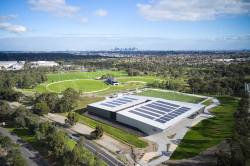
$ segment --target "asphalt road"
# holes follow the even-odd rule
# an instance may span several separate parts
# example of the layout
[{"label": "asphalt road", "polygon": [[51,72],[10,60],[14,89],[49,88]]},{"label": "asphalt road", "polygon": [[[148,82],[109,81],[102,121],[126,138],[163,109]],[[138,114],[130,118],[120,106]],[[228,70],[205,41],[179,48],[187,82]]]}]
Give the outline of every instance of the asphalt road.
[{"label": "asphalt road", "polygon": [[[101,148],[91,141],[90,141],[86,139],[85,142],[86,145],[85,148],[94,154],[95,151],[100,150],[102,158],[102,159],[107,165],[112,166],[124,166],[126,165],[109,154],[102,148]],[[81,135],[75,132],[73,132],[69,131],[64,128],[64,131],[68,132],[73,138],[72,140],[76,142],[77,140]],[[60,126],[61,126],[61,124],[57,122],[56,124]],[[42,121],[46,121],[47,120],[41,119]]]},{"label": "asphalt road", "polygon": [[27,143],[22,139],[13,133],[12,133],[8,130],[2,127],[0,127],[0,130],[4,136],[8,136],[10,137],[12,142],[15,143],[19,143],[20,145],[20,149],[22,153],[22,156],[26,159],[29,166],[50,166],[46,160],[34,149]]}]

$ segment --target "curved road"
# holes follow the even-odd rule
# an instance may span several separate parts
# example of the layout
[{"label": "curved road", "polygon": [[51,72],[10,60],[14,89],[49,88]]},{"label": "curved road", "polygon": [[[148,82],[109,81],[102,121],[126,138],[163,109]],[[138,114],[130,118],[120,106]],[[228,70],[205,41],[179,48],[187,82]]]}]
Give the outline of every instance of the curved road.
[{"label": "curved road", "polygon": [[0,127],[0,130],[4,136],[9,136],[12,142],[15,143],[19,143],[20,145],[20,149],[22,153],[22,156],[26,159],[29,166],[50,166],[46,160],[35,150],[26,142],[22,139],[13,133],[6,129],[2,127]]}]

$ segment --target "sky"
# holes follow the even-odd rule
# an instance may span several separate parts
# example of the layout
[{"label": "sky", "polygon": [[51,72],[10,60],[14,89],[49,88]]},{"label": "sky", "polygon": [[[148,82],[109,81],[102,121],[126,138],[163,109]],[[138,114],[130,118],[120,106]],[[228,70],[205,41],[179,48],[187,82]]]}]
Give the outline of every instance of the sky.
[{"label": "sky", "polygon": [[0,0],[0,51],[55,51],[78,50],[110,50],[115,47],[123,48],[130,47],[135,47],[139,49],[162,50],[235,50],[250,49],[250,0],[95,0],[91,1],[79,0]]}]

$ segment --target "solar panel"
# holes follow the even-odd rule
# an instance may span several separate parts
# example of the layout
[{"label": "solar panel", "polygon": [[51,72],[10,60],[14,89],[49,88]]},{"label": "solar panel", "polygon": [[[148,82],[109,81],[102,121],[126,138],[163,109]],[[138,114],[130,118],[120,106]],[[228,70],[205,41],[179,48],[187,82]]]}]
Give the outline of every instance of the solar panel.
[{"label": "solar panel", "polygon": [[121,104],[126,104],[126,102],[118,101],[119,100],[114,100],[111,102],[123,103]]},{"label": "solar panel", "polygon": [[155,114],[151,112],[137,108],[134,110],[144,113],[157,117],[161,116],[162,115]]},{"label": "solar panel", "polygon": [[174,111],[174,112],[182,114],[185,112],[183,111],[181,111],[177,110],[179,111]]},{"label": "solar panel", "polygon": [[165,123],[165,121],[157,119],[155,121],[159,122],[163,124]]},{"label": "solar panel", "polygon": [[157,110],[156,110],[146,107],[143,106],[141,107],[140,108],[154,112],[162,115],[166,113],[165,112],[161,112]]},{"label": "solar panel", "polygon": [[140,100],[138,99],[126,97],[122,97],[130,100]]},{"label": "solar panel", "polygon": [[168,117],[172,118],[176,117],[176,116],[172,114],[168,114]]},{"label": "solar panel", "polygon": [[168,121],[172,119],[173,118],[162,117],[158,119],[166,121]]},{"label": "solar panel", "polygon": [[159,110],[166,112],[171,112],[172,110],[161,107],[150,104],[147,104],[146,106]]},{"label": "solar panel", "polygon": [[111,108],[117,107],[112,105],[111,105],[103,103],[99,105],[101,105],[107,106],[108,107],[113,107]]},{"label": "solar panel", "polygon": [[107,102],[105,103],[110,104],[118,106],[123,105],[121,104],[120,104],[112,102]]},{"label": "solar panel", "polygon": [[155,101],[163,104],[174,106],[172,107],[180,107],[180,105],[178,105],[174,104],[161,101],[157,100],[159,101]]},{"label": "solar panel", "polygon": [[122,99],[118,99],[116,100],[128,102],[132,102],[134,101]]},{"label": "solar panel", "polygon": [[171,107],[157,103],[152,103],[150,104],[154,104],[158,106],[159,106],[173,110],[173,109],[177,109],[172,107]]},{"label": "solar panel", "polygon": [[172,113],[167,115],[174,117],[178,116],[179,115],[175,114]]},{"label": "solar panel", "polygon": [[140,113],[132,110],[129,111],[129,112],[143,117],[147,118],[152,120],[156,118]]}]

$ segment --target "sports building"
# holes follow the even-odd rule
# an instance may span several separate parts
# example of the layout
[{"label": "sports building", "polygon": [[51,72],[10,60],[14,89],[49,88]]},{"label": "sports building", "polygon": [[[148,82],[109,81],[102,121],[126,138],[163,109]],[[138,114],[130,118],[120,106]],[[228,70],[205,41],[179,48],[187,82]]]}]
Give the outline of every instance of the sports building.
[{"label": "sports building", "polygon": [[119,85],[119,81],[116,80],[112,78],[108,78],[106,82],[111,85]]},{"label": "sports building", "polygon": [[190,103],[181,102],[166,100],[158,98],[150,97],[139,96],[129,95],[119,97],[112,99],[99,102],[88,105],[88,113],[97,116],[112,120],[138,129],[149,135],[151,135],[162,132],[167,129],[176,124],[189,117],[193,118],[205,111],[205,105],[194,104]]}]

